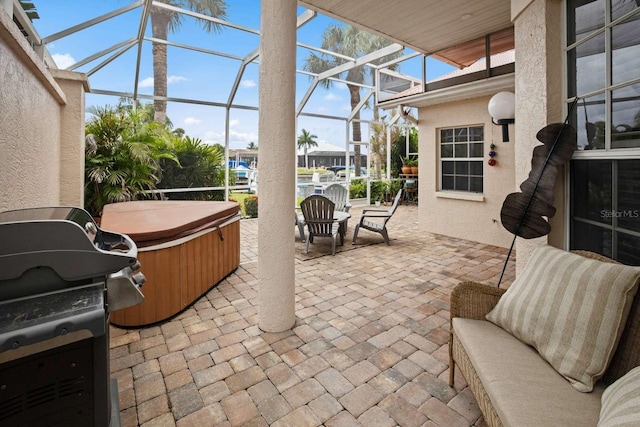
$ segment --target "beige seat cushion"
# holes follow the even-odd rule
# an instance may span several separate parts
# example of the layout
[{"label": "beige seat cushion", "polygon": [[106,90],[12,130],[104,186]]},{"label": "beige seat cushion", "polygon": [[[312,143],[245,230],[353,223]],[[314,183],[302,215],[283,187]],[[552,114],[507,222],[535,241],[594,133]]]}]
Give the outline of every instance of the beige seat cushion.
[{"label": "beige seat cushion", "polygon": [[605,390],[602,397],[602,405],[598,427],[635,427],[640,426],[640,367],[636,367],[614,383]]},{"label": "beige seat cushion", "polygon": [[602,262],[545,245],[534,250],[525,268],[486,318],[511,333],[524,342],[531,345],[562,375],[579,391],[588,392],[592,390],[595,382],[603,375],[612,357],[626,321],[640,276],[640,268]]},{"label": "beige seat cushion", "polygon": [[499,327],[487,321],[461,318],[453,318],[453,327],[468,355],[497,413],[505,426],[530,427],[574,427],[595,426],[598,421],[601,397],[603,388],[597,385],[592,393],[582,393],[577,391],[560,375],[531,347],[523,343]]}]

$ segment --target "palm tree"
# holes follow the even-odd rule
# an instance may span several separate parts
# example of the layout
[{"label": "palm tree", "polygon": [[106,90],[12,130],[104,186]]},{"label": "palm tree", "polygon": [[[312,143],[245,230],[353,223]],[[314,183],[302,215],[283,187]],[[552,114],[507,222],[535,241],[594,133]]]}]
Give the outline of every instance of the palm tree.
[{"label": "palm tree", "polygon": [[[322,38],[322,48],[337,53],[353,58],[357,58],[392,44],[387,40],[351,26],[337,25],[331,25],[324,32]],[[322,53],[318,55],[312,52],[305,61],[304,70],[318,74],[348,62],[347,59]],[[363,84],[371,81],[373,76],[370,67],[358,66],[340,74],[340,78],[351,82]],[[360,86],[347,84],[350,94],[350,101],[352,110],[360,103]],[[360,115],[357,111],[352,122],[353,140],[357,142],[362,140],[361,135]],[[356,176],[360,176],[360,145],[354,145],[354,159]],[[373,62],[379,64],[400,56],[400,51]],[[326,89],[330,89],[332,85],[332,80],[324,79],[319,83]],[[394,69],[397,67],[389,67]]]},{"label": "palm tree", "polygon": [[310,132],[302,128],[301,134],[298,138],[297,143],[298,149],[304,148],[305,166],[308,170],[308,160],[307,151],[309,147],[317,147],[318,143],[315,140],[318,136],[310,134]]},{"label": "palm tree", "polygon": [[[166,41],[169,31],[175,31],[182,25],[182,15],[171,10],[154,6],[150,10],[153,37]],[[221,19],[225,19],[227,5],[224,0],[159,0],[160,2],[174,6],[189,9],[202,14]],[[167,44],[153,42],[154,96],[167,97]],[[164,123],[166,118],[166,100],[154,100],[155,115],[154,120],[159,123]],[[198,21],[207,32],[219,33],[221,29],[220,24],[211,21],[198,19]]]},{"label": "palm tree", "polygon": [[250,150],[256,150],[258,149],[258,145],[254,142],[252,141],[248,144],[247,149]]}]

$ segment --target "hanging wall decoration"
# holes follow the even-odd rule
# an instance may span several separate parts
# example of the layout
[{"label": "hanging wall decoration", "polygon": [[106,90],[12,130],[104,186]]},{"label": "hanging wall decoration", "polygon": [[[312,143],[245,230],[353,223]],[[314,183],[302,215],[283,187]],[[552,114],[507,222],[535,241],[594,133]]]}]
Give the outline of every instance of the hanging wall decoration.
[{"label": "hanging wall decoration", "polygon": [[497,162],[495,158],[497,154],[495,150],[496,149],[496,145],[492,143],[490,146],[491,151],[488,153],[490,157],[489,161],[488,159],[488,163],[490,166],[494,166],[498,163]]}]

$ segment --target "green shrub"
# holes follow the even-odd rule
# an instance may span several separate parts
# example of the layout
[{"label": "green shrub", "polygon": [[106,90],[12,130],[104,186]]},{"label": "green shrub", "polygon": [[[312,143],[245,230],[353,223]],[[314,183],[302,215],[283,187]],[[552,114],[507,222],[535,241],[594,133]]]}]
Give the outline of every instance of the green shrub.
[{"label": "green shrub", "polygon": [[[162,177],[157,188],[184,188],[215,187],[224,185],[225,173],[223,166],[224,160],[224,149],[218,145],[207,145],[197,138],[186,136],[182,138],[174,138],[169,145],[169,150],[177,157],[177,162],[170,159],[161,159],[160,164],[162,168]],[[175,193],[168,194],[170,199],[179,200],[224,200],[224,191],[196,191],[195,192]]]},{"label": "green shrub", "polygon": [[384,195],[386,191],[387,183],[384,181],[372,181],[371,184],[370,203],[374,203],[376,201],[384,201]]},{"label": "green shrub", "polygon": [[349,197],[352,199],[362,198],[366,197],[366,182],[362,179],[352,179],[350,182],[350,190],[349,188],[350,193]]},{"label": "green shrub", "polygon": [[244,206],[246,215],[251,218],[257,218],[258,216],[258,197],[256,196],[248,196],[244,201]]}]

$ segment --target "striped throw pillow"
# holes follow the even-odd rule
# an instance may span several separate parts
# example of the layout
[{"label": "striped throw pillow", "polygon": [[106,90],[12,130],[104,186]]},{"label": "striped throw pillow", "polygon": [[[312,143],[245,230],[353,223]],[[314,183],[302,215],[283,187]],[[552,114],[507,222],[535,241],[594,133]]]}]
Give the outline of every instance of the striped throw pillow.
[{"label": "striped throw pillow", "polygon": [[604,392],[601,399],[602,404],[599,418],[598,427],[636,427],[640,425],[640,367],[636,367],[611,385]]},{"label": "striped throw pillow", "polygon": [[626,321],[633,298],[637,289],[640,276],[640,268],[598,261],[545,245],[535,249],[524,269],[486,318],[531,346],[578,390],[582,392],[591,392],[594,384],[604,373],[612,357]]}]

